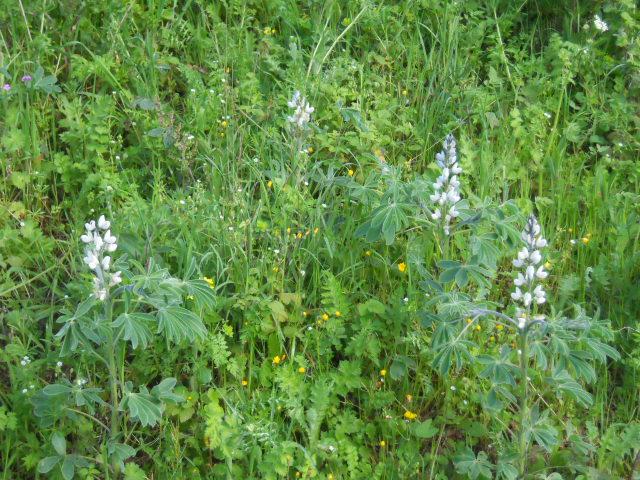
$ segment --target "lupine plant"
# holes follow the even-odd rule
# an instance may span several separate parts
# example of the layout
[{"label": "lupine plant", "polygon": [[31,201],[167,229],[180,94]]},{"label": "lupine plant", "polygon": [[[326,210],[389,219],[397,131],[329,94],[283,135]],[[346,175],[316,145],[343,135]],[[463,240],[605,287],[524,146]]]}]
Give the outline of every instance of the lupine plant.
[{"label": "lupine plant", "polygon": [[302,173],[307,167],[306,162],[308,151],[304,149],[305,140],[309,132],[309,124],[311,121],[311,115],[315,109],[309,103],[306,97],[302,95],[300,91],[296,90],[291,98],[287,103],[288,107],[294,111],[286,117],[289,131],[292,153],[292,161],[293,175],[297,187],[299,187],[302,181]]},{"label": "lupine plant", "polygon": [[[102,215],[97,221],[93,220],[85,224],[86,232],[80,237],[86,249],[83,261],[91,272],[93,292],[73,310],[64,310],[58,320],[62,325],[56,336],[60,341],[60,357],[82,354],[94,358],[97,367],[107,371],[108,393],[104,401],[103,386],[93,384],[92,379],[78,376],[75,380],[64,376],[58,383],[47,385],[32,398],[36,414],[43,426],[55,426],[67,419],[90,418],[99,429],[101,452],[68,453],[64,431],[55,430],[51,438],[55,454],[41,460],[39,471],[45,474],[58,466],[65,479],[73,478],[76,468],[86,466],[89,456],[100,456],[106,478],[116,478],[123,469],[125,460],[137,452],[130,442],[133,431],[127,426],[131,423],[146,427],[153,427],[158,423],[167,404],[183,402],[183,398],[173,392],[177,380],[171,377],[163,379],[150,388],[145,384],[136,386],[126,379],[126,360],[128,347],[145,349],[156,341],[155,333],[168,342],[196,341],[205,337],[206,330],[200,317],[194,312],[211,307],[213,298],[210,285],[204,280],[174,278],[165,269],[159,268],[151,261],[144,267],[131,262],[139,273],[135,274],[128,270],[126,259],[113,260],[112,256],[117,250],[117,239],[111,230],[111,223]],[[194,274],[193,263],[187,275]]]},{"label": "lupine plant", "polygon": [[[608,323],[588,318],[580,309],[575,320],[541,311],[547,301],[547,294],[540,281],[548,277],[540,250],[548,245],[541,233],[541,227],[534,215],[529,215],[520,239],[524,243],[512,265],[519,270],[513,281],[515,288],[511,295],[514,305],[505,313],[480,304],[467,295],[443,294],[430,303],[437,306],[436,322],[437,326],[432,337],[432,347],[435,352],[433,366],[445,377],[454,363],[457,372],[466,367],[474,371],[474,363],[480,368],[478,376],[490,385],[484,404],[487,409],[496,412],[506,409],[518,415],[518,427],[516,432],[504,426],[512,441],[505,440],[500,461],[495,467],[498,478],[510,479],[527,478],[528,452],[533,441],[549,452],[559,443],[558,431],[548,410],[544,410],[549,395],[557,395],[585,406],[591,405],[592,397],[577,380],[593,381],[596,377],[593,362],[619,358],[617,351],[605,343],[613,338]],[[481,319],[489,319],[491,327],[509,328],[517,334],[517,350],[503,344],[495,356],[485,354],[474,357],[470,352],[478,347],[468,336]],[[468,474],[473,478],[494,468],[488,461],[485,452],[474,453],[468,448],[457,457],[456,465],[459,472]],[[573,436],[570,440],[580,446],[584,443],[582,438]]]}]

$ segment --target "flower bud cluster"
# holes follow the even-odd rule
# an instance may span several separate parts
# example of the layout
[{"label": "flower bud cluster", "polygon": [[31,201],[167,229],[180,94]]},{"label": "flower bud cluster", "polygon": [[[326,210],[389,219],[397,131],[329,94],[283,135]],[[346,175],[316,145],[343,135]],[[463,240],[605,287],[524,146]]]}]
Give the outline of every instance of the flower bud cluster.
[{"label": "flower bud cluster", "polygon": [[433,184],[434,192],[430,197],[431,201],[436,204],[436,208],[431,217],[435,220],[442,220],[444,233],[449,236],[451,222],[460,214],[456,207],[461,198],[460,193],[460,182],[458,177],[462,170],[458,163],[456,147],[456,141],[453,135],[449,134],[445,139],[443,146],[443,150],[436,155],[436,161],[441,170],[441,174]]},{"label": "flower bud cluster", "polygon": [[86,251],[83,260],[94,273],[94,295],[100,300],[104,300],[108,297],[109,289],[122,281],[120,270],[111,274],[109,271],[111,266],[111,257],[105,254],[114,252],[117,248],[117,238],[111,234],[110,227],[110,223],[103,215],[96,221],[92,220],[85,224],[86,232],[81,238],[82,242],[86,244]]}]

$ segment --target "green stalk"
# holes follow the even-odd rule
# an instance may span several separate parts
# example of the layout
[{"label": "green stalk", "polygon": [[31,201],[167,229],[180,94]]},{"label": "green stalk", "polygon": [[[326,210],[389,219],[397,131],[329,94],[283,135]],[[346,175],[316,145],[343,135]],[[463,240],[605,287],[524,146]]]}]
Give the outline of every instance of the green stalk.
[{"label": "green stalk", "polygon": [[[107,354],[109,365],[109,378],[111,393],[110,397],[111,409],[110,432],[109,437],[111,442],[115,442],[119,434],[119,413],[118,409],[119,405],[118,396],[118,374],[116,362],[116,340],[111,329],[107,346]],[[112,323],[112,304],[109,297],[105,302],[105,319],[109,325]],[[113,464],[114,478],[118,478],[119,470],[118,462],[114,460]]]},{"label": "green stalk", "polygon": [[520,359],[521,381],[520,412],[520,459],[519,478],[524,479],[526,474],[527,466],[527,457],[528,443],[526,434],[525,423],[529,414],[528,407],[528,389],[527,370],[528,364],[527,360],[528,354],[526,337],[527,333],[526,330],[521,330],[519,335],[520,339],[520,348],[521,352]]}]

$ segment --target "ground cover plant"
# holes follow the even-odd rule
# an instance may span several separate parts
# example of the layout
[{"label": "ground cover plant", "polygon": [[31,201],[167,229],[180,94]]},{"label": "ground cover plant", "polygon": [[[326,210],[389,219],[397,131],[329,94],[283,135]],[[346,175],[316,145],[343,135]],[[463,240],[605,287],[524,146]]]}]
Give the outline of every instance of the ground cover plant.
[{"label": "ground cover plant", "polygon": [[183,478],[260,479],[640,479],[640,171],[638,123],[640,12],[633,1],[393,1],[54,2],[4,1],[0,13],[0,376],[0,478],[128,479]]}]

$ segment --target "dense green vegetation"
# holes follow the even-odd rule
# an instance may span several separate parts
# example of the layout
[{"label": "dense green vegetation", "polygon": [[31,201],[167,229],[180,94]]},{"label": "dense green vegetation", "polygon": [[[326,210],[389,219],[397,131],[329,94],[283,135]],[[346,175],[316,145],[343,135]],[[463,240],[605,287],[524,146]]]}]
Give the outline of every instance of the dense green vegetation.
[{"label": "dense green vegetation", "polygon": [[530,0],[264,1],[3,1],[0,15],[0,478],[412,479],[602,479],[640,479],[640,160],[639,156],[640,14],[633,0],[573,1]]}]

